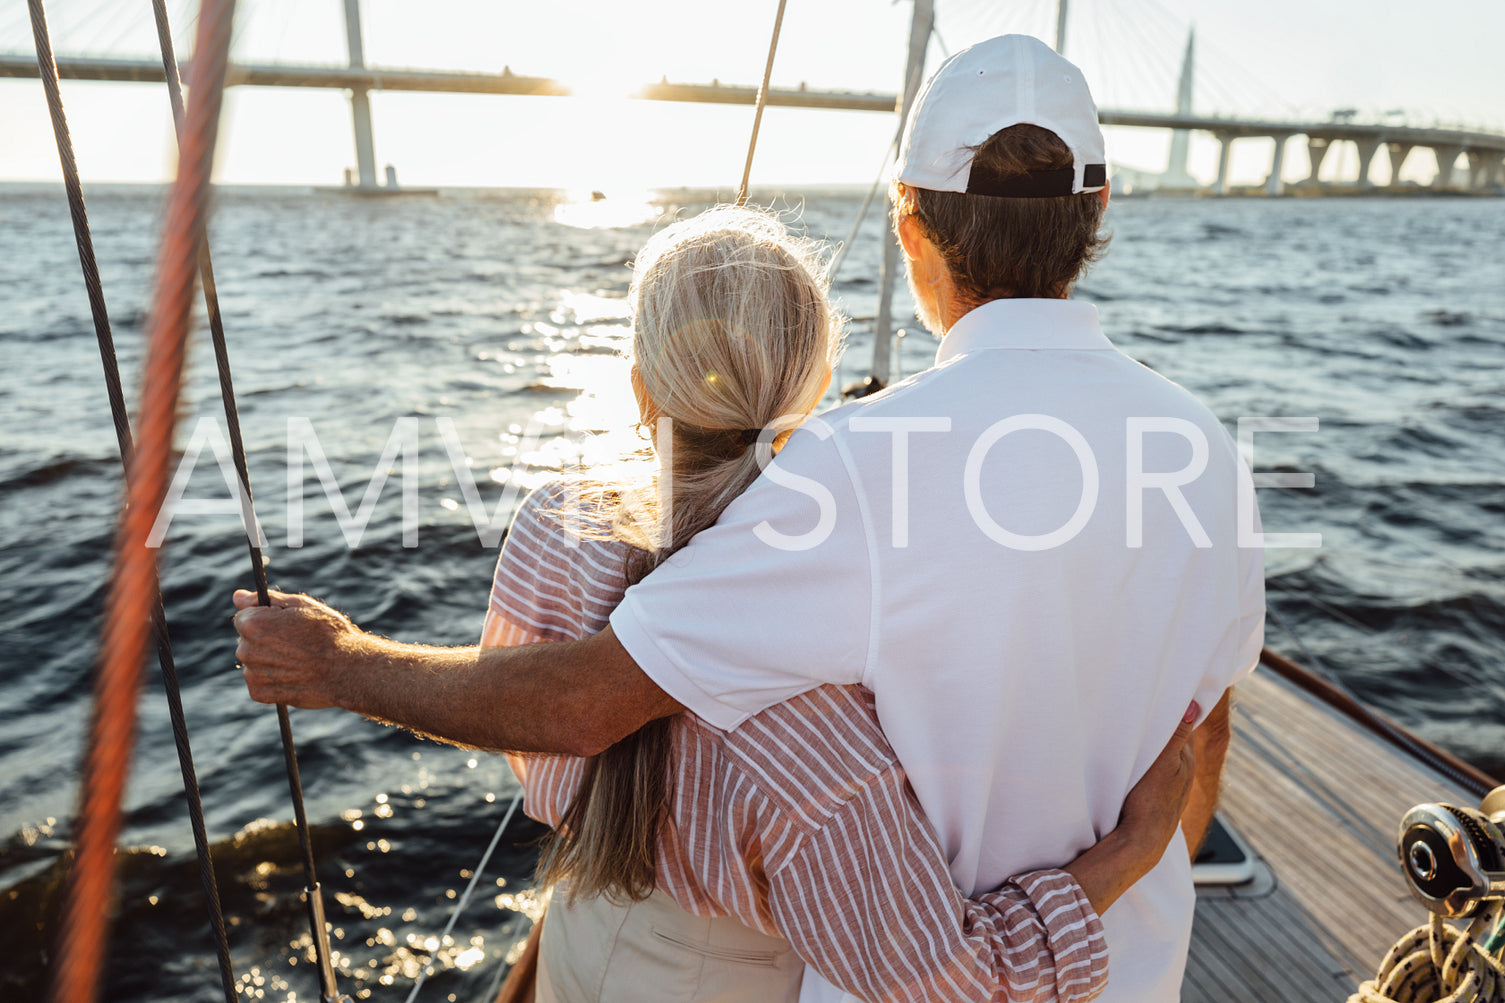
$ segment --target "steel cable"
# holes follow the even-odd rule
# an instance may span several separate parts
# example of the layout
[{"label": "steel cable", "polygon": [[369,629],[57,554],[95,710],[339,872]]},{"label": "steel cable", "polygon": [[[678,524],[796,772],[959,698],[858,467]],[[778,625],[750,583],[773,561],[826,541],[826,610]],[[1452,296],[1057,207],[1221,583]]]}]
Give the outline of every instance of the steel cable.
[{"label": "steel cable", "polygon": [[[260,541],[260,530],[254,512],[247,462],[209,246],[205,239],[198,252],[198,269],[206,307],[234,467],[236,471],[253,578],[260,606],[270,606],[269,588]],[[288,709],[280,703],[276,708],[284,761],[294,813],[310,913],[311,932],[323,995],[327,998],[336,995],[330,947],[324,921],[315,864]],[[178,68],[165,0],[153,0],[153,11],[176,130],[181,144],[185,139],[186,120]]]},{"label": "steel cable", "polygon": [[[128,471],[133,445],[118,363],[71,138],[61,99],[57,73],[42,0],[33,0],[29,5],[40,73],[54,129],[79,256],[104,371],[107,393],[122,463]],[[153,569],[150,585],[152,630],[167,699],[173,736],[189,809],[190,821],[226,1002],[235,1003],[234,977],[220,898],[214,872],[198,784],[159,582]]]},{"label": "steel cable", "polygon": [[[234,0],[204,0],[193,67],[194,105],[189,109],[177,174],[168,205],[150,318],[136,441],[128,465],[126,500],[118,531],[81,786],[75,862],[64,912],[64,937],[54,964],[50,998],[55,1003],[91,1003],[96,997],[107,944],[109,908],[113,896],[115,844],[135,733],[137,695],[153,609],[157,554],[146,543],[166,491],[194,290],[196,265],[205,234],[213,157],[227,68]],[[31,0],[34,23],[42,0]]]},{"label": "steel cable", "polygon": [[[512,800],[487,847],[473,871],[467,886],[457,902],[446,925],[438,938],[438,945],[433,956],[420,973],[406,998],[405,1003],[414,1003],[422,987],[433,970],[436,957],[450,937],[458,919],[468,904],[479,881],[501,837],[524,798],[524,792],[520,789]],[[505,962],[501,968],[506,968]]]},{"label": "steel cable", "polygon": [[741,206],[746,203],[753,159],[757,143],[761,122],[769,91],[771,75],[787,0],[779,0],[777,11],[762,82],[757,96],[755,114],[743,173],[736,198],[736,205]]}]

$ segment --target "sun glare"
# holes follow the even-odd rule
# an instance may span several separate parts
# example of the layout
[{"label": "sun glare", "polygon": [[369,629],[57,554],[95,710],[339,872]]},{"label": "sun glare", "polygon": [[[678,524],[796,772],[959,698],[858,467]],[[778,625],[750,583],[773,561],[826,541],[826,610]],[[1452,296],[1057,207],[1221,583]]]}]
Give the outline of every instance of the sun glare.
[{"label": "sun glare", "polygon": [[560,224],[581,229],[610,229],[637,226],[656,221],[662,213],[661,207],[655,205],[647,191],[628,192],[612,194],[598,190],[569,192],[564,200],[554,209],[554,220]]},{"label": "sun glare", "polygon": [[610,65],[599,64],[572,69],[559,78],[574,99],[603,103],[626,100],[632,87],[625,82],[620,72]]}]

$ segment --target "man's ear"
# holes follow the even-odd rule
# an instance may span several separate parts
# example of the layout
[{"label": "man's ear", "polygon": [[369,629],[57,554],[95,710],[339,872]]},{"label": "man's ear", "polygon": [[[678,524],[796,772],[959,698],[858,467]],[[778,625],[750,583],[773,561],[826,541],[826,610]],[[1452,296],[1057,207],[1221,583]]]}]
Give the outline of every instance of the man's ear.
[{"label": "man's ear", "polygon": [[1098,194],[1105,211],[1109,203],[1111,183],[1106,181],[1104,185]]},{"label": "man's ear", "polygon": [[899,218],[897,226],[898,237],[902,248],[907,259],[912,262],[920,258],[923,246],[928,240],[916,215],[912,213],[907,213]]}]

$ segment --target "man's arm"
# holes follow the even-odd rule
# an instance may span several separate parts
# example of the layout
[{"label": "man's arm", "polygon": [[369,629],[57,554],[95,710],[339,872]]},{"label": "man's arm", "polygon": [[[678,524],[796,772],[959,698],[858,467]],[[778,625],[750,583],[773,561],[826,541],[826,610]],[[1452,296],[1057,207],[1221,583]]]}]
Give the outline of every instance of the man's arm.
[{"label": "man's arm", "polygon": [[677,713],[683,708],[642,672],[608,628],[585,640],[507,648],[448,648],[403,644],[364,632],[335,610],[306,596],[272,592],[272,607],[257,607],[254,593],[236,592],[237,653],[251,696],[258,701],[307,708],[339,707],[443,741],[487,750],[595,755],[651,720]]},{"label": "man's arm", "polygon": [[1182,817],[1182,828],[1192,860],[1196,858],[1210,828],[1219,797],[1222,771],[1231,736],[1230,708],[1232,690],[1229,689],[1192,735],[1191,745],[1196,758],[1196,773],[1189,802]]}]

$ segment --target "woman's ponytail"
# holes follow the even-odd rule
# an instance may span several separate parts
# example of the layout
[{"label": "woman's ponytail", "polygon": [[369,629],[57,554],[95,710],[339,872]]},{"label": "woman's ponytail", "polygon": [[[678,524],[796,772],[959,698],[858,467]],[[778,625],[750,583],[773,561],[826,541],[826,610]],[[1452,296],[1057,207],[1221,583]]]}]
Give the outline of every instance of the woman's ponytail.
[{"label": "woman's ponytail", "polygon": [[[634,367],[659,421],[658,503],[650,507],[655,533],[624,533],[633,541],[651,537],[657,545],[631,549],[624,568],[628,585],[633,585],[720,517],[726,506],[757,478],[772,446],[776,449],[823,395],[840,347],[840,322],[830,307],[819,262],[808,246],[792,238],[778,219],[751,209],[720,207],[655,234],[637,260],[631,294],[634,317]],[[654,891],[657,839],[671,812],[674,795],[674,719],[655,720],[587,762],[580,787],[540,862],[542,881],[568,881],[571,897],[605,894],[639,900]]]}]

